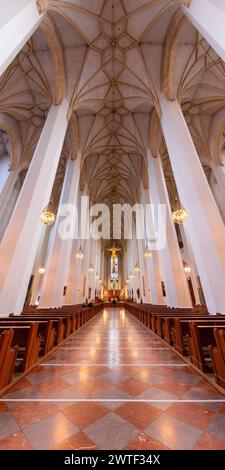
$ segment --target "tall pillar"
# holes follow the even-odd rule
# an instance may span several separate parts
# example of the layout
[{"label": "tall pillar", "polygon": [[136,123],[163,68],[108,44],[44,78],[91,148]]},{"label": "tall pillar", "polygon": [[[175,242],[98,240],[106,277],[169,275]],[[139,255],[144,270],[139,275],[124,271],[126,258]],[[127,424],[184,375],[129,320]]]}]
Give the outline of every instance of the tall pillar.
[{"label": "tall pillar", "polygon": [[38,27],[43,19],[45,14],[40,14],[38,10],[36,0],[11,0],[8,2],[2,1],[0,5],[0,77],[16,56],[22,49],[23,47]]},{"label": "tall pillar", "polygon": [[225,61],[225,30],[224,26],[225,22],[225,5],[224,0],[191,0],[190,7],[184,6],[182,7],[185,14],[196,28],[212,47],[219,56]]},{"label": "tall pillar", "polygon": [[[166,303],[166,298],[163,296],[161,283],[162,279],[160,267],[159,256],[158,251],[152,250],[151,254],[153,255],[149,258],[146,258],[145,263],[146,268],[148,273],[150,292],[150,298],[152,304],[157,304],[162,305]],[[143,188],[142,185],[141,198],[146,210],[146,205],[151,203],[150,199],[149,190]],[[148,244],[147,235],[147,223],[150,222],[145,219],[146,246]],[[153,226],[152,220],[151,223]]]},{"label": "tall pillar", "polygon": [[140,270],[140,281],[141,285],[143,302],[146,303],[150,303],[151,301],[150,291],[149,280],[149,274],[148,269],[147,260],[144,255],[145,250],[144,241],[142,240],[137,240],[139,258]]},{"label": "tall pillar", "polygon": [[60,224],[65,223],[60,216],[61,207],[68,204],[71,211],[71,206],[75,207],[73,213],[67,212],[62,214],[70,217],[69,223],[68,227],[73,225],[73,222],[77,227],[78,220],[76,220],[77,199],[80,174],[80,169],[81,153],[78,152],[76,160],[68,160],[60,199],[57,219],[54,228],[54,235],[47,262],[45,275],[40,298],[40,307],[56,307],[61,306],[64,302],[64,287],[66,283],[68,275],[75,229],[72,232],[67,239],[63,239],[60,231],[59,230]]},{"label": "tall pillar", "polygon": [[49,241],[52,227],[50,226],[51,227],[46,227],[46,231],[43,226],[43,232],[40,239],[39,246],[36,257],[33,269],[34,279],[34,281],[32,285],[32,293],[30,301],[30,305],[34,305],[38,298],[40,293],[44,277],[44,273],[39,273],[39,268],[44,267],[45,269],[45,264],[46,256],[48,249]]},{"label": "tall pillar", "polygon": [[180,226],[180,232],[184,247],[183,250],[184,257],[184,261],[186,261],[191,270],[190,273],[186,273],[187,280],[189,276],[190,277],[194,293],[195,299],[195,303],[197,304],[201,304],[201,299],[199,294],[200,288],[199,279],[196,265],[188,235],[185,224],[184,224]]},{"label": "tall pillar", "polygon": [[214,313],[218,312],[225,313],[225,228],[222,219],[205,175],[181,109],[177,101],[169,102],[161,96],[160,101],[162,113],[161,123],[178,191],[180,197],[181,203],[190,214],[185,223],[193,251],[204,294],[209,312]]},{"label": "tall pillar", "polygon": [[42,225],[40,221],[40,213],[45,208],[49,201],[61,153],[68,124],[67,117],[67,113],[69,106],[69,100],[65,98],[60,106],[52,106],[50,110],[33,157],[15,208],[7,229],[0,245],[1,270],[0,273],[0,312],[4,314],[13,312],[20,313],[22,309],[37,250],[42,229]]},{"label": "tall pillar", "polygon": [[156,209],[159,204],[164,204],[166,209],[166,242],[164,247],[159,250],[159,255],[161,267],[166,289],[167,301],[168,305],[172,307],[192,307],[191,300],[186,280],[180,251],[171,212],[169,199],[162,167],[160,157],[153,158],[149,149],[148,152],[148,171],[151,194],[151,199]]}]

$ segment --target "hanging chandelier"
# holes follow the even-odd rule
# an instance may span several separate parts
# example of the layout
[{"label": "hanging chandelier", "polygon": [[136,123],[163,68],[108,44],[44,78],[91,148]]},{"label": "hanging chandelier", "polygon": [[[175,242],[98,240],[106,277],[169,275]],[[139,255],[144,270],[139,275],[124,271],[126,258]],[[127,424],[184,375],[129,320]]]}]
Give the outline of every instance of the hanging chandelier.
[{"label": "hanging chandelier", "polygon": [[131,279],[133,279],[133,277],[134,277],[132,273],[129,275],[130,280]]},{"label": "hanging chandelier", "polygon": [[172,216],[174,223],[179,224],[183,224],[187,217],[188,217],[188,213],[181,205],[180,207],[174,210],[172,214]]},{"label": "hanging chandelier", "polygon": [[144,257],[147,258],[153,257],[152,256],[152,254],[149,248],[148,247],[147,245],[144,253]]},{"label": "hanging chandelier", "polygon": [[39,274],[44,274],[45,273],[45,269],[42,265],[39,269]]},{"label": "hanging chandelier", "polygon": [[93,263],[91,263],[88,269],[88,270],[90,273],[94,272],[94,268],[92,264]]},{"label": "hanging chandelier", "polygon": [[98,280],[99,278],[99,276],[96,272],[95,279]]},{"label": "hanging chandelier", "polygon": [[191,268],[190,267],[186,265],[184,268],[184,270],[186,274],[190,274],[191,270]]},{"label": "hanging chandelier", "polygon": [[49,225],[49,226],[54,224],[55,222],[56,217],[55,213],[53,209],[53,204],[50,202],[46,208],[42,211],[40,215],[40,219],[41,223],[46,224],[44,225]]},{"label": "hanging chandelier", "polygon": [[84,256],[83,251],[81,245],[80,247],[76,254],[76,258],[81,260],[81,258],[82,260]]},{"label": "hanging chandelier", "polygon": [[136,263],[134,268],[134,272],[139,272],[140,270],[140,268],[137,262]]}]

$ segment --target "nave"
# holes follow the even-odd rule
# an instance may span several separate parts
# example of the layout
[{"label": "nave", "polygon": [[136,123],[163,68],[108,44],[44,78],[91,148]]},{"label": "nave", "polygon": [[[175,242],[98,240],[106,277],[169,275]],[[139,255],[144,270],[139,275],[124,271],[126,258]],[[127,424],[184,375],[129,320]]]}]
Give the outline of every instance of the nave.
[{"label": "nave", "polygon": [[202,450],[209,449],[225,449],[225,397],[221,395],[200,375],[177,355],[157,336],[139,322],[124,308],[105,308],[75,333],[60,347],[49,356],[11,390],[0,399],[0,449],[62,449],[66,450],[81,449],[91,450],[108,449],[135,449],[139,450],[188,449]]}]

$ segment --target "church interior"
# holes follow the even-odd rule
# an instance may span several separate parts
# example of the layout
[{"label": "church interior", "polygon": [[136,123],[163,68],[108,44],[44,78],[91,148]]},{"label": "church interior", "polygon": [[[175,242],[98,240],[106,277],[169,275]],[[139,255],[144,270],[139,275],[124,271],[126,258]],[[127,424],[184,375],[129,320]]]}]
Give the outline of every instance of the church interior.
[{"label": "church interior", "polygon": [[225,32],[225,0],[11,0],[0,5],[0,450],[127,450],[131,451],[176,450],[225,450]]}]

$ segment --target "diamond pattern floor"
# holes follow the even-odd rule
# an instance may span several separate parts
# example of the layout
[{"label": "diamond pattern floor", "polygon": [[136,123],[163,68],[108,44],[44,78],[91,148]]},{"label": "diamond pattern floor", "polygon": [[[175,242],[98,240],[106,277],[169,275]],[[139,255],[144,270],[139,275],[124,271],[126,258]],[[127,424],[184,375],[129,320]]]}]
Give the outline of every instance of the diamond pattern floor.
[{"label": "diamond pattern floor", "polygon": [[79,331],[0,400],[0,449],[89,449],[132,449],[136,450],[189,449],[225,449],[225,399],[206,381],[179,358],[154,335],[135,320],[128,312],[118,308],[103,311]]}]

